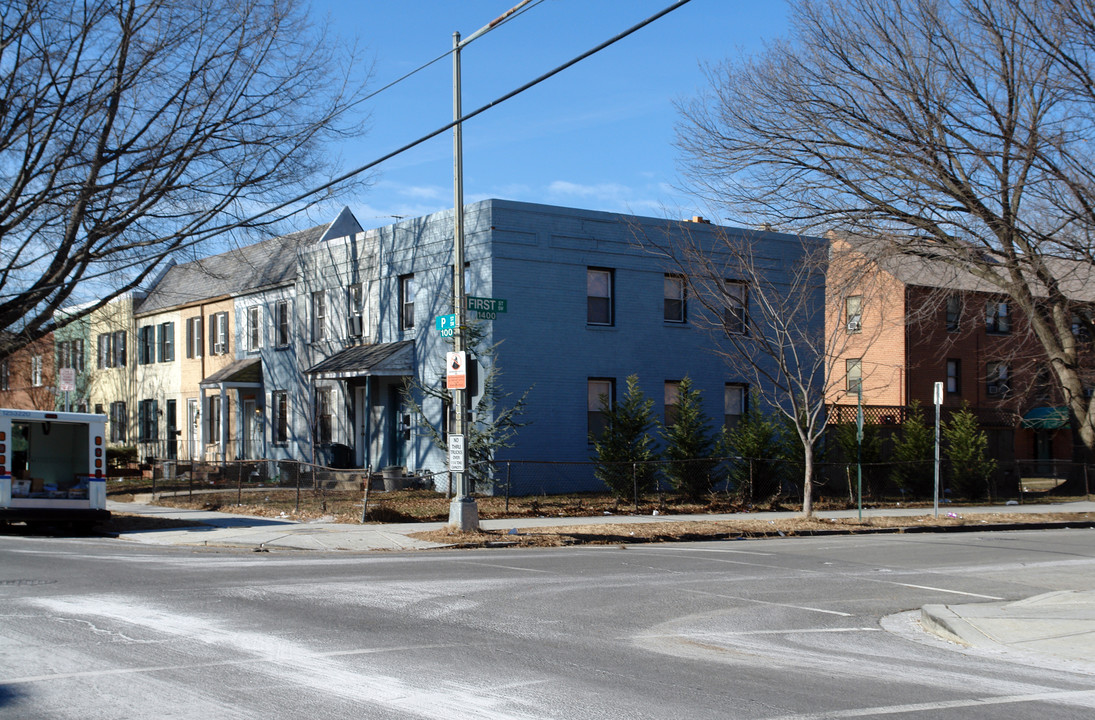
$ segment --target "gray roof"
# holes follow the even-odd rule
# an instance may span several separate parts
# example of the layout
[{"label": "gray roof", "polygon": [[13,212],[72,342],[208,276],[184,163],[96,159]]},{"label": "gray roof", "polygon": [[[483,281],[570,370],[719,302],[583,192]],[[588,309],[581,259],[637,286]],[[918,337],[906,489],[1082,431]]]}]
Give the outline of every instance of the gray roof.
[{"label": "gray roof", "polygon": [[246,292],[290,283],[295,280],[297,251],[300,247],[361,231],[360,227],[348,208],[344,208],[333,222],[231,250],[227,252],[169,268],[135,309],[135,314],[144,314],[222,297],[228,297]]},{"label": "gray roof", "polygon": [[414,340],[390,343],[355,346],[341,351],[322,361],[305,371],[322,379],[338,379],[371,375],[399,376],[412,375],[414,366]]},{"label": "gray roof", "polygon": [[[1002,286],[962,269],[947,259],[948,254],[961,263],[964,258],[958,257],[959,250],[942,247],[924,240],[907,237],[898,250],[891,240],[847,234],[834,234],[899,281],[911,286],[1000,294],[1004,292]],[[1073,300],[1095,303],[1095,268],[1090,263],[1053,257],[1044,257],[1045,262],[1059,282],[1064,293]],[[971,247],[967,252],[980,262],[982,267],[993,268],[993,257],[982,250]],[[1039,287],[1034,286],[1035,295],[1045,295]],[[1005,271],[1004,265],[998,265],[1002,278]]]}]

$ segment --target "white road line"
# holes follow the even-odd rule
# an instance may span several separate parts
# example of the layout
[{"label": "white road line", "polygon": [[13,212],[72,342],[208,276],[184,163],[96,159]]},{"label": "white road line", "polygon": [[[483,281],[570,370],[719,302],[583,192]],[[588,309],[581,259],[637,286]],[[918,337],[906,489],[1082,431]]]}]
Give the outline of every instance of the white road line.
[{"label": "white road line", "polygon": [[914,588],[973,597],[992,600],[1005,600],[1006,598],[988,595],[947,589],[943,588],[890,581],[879,581],[885,583]]},{"label": "white road line", "polygon": [[[762,556],[771,556],[775,553],[758,552],[752,551],[736,550],[715,548],[676,547],[671,551],[680,552],[700,552],[717,553],[738,554]],[[649,550],[656,550],[659,548],[646,548]]]},{"label": "white road line", "polygon": [[681,592],[685,592],[741,601],[751,603],[789,608],[821,613],[835,615],[843,617],[852,617],[853,615],[849,613],[806,606],[801,606],[783,603],[772,602],[737,596],[733,596],[690,589],[686,589]]},{"label": "white road line", "polygon": [[767,718],[763,720],[835,720],[841,718],[873,717],[883,715],[930,712],[940,710],[1035,702],[1059,702],[1095,706],[1095,690],[1078,690],[1076,691],[1053,691],[1020,695],[1001,696],[947,701],[861,708],[857,708],[819,713],[799,714]]},{"label": "white road line", "polygon": [[698,633],[665,633],[637,635],[627,639],[638,640],[659,639],[725,638],[744,636],[777,635],[796,635],[824,633],[883,632],[881,627],[853,627],[851,628],[813,628],[741,631]]}]

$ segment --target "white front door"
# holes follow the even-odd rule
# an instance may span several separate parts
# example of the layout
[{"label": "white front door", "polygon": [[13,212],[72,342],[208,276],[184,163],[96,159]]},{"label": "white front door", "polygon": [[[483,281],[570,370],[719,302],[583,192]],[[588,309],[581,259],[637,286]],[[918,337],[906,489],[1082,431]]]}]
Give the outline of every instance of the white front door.
[{"label": "white front door", "polygon": [[199,401],[197,398],[191,398],[187,400],[188,456],[191,461],[195,461],[200,459],[199,449],[201,440],[201,429],[200,425],[201,419]]},{"label": "white front door", "polygon": [[258,424],[255,419],[256,403],[254,399],[244,399],[242,411],[243,411],[242,456],[243,459],[256,459],[255,453],[257,449],[254,442],[255,427]]}]

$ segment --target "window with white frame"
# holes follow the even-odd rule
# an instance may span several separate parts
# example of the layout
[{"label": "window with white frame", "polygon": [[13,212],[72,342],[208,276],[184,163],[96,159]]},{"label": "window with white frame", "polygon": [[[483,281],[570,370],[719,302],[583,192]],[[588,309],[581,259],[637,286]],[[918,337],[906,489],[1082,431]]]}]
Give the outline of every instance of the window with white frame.
[{"label": "window with white frame", "polygon": [[219,444],[221,437],[221,404],[219,396],[211,396],[207,398],[207,442],[214,444]]},{"label": "window with white frame", "polygon": [[288,428],[289,424],[288,413],[288,391],[280,390],[272,392],[272,405],[273,409],[272,428],[272,440],[274,444],[283,445],[287,443],[289,433]]},{"label": "window with white frame", "polygon": [[862,358],[846,359],[846,388],[848,393],[857,393],[861,392],[862,386]]},{"label": "window with white frame", "polygon": [[846,330],[850,333],[856,333],[861,331],[862,327],[862,295],[846,296],[845,307],[845,312]]},{"label": "window with white frame", "polygon": [[253,352],[259,350],[261,345],[260,334],[260,306],[251,306],[247,308],[246,319],[246,334],[247,350]]},{"label": "window with white frame", "polygon": [[313,342],[323,341],[327,338],[326,323],[326,291],[320,290],[311,293],[312,311],[312,330],[311,337]]},{"label": "window with white frame", "polygon": [[280,300],[275,303],[274,312],[275,336],[275,347],[282,348],[289,346],[289,305],[287,300]]},{"label": "window with white frame", "polygon": [[609,268],[587,268],[587,324],[613,326],[613,299],[614,271]]},{"label": "window with white frame", "polygon": [[192,359],[202,357],[203,340],[202,333],[202,318],[199,316],[187,318],[186,327],[186,357]]},{"label": "window with white frame", "polygon": [[347,335],[352,338],[359,338],[364,336],[364,295],[363,284],[357,283],[347,287],[348,320]]},{"label": "window with white frame", "polygon": [[121,330],[112,333],[113,356],[113,363],[112,367],[126,367],[127,363],[127,331]]},{"label": "window with white frame", "polygon": [[175,322],[164,322],[157,327],[158,362],[173,362],[175,358]]},{"label": "window with white frame", "polygon": [[31,385],[34,387],[41,387],[43,384],[43,359],[42,355],[36,354],[31,357]]},{"label": "window with white frame", "polygon": [[748,386],[741,383],[727,383],[724,387],[724,426],[728,429],[733,429],[740,421],[745,412],[748,395]]},{"label": "window with white frame", "polygon": [[315,392],[315,416],[316,420],[315,431],[315,443],[320,444],[329,444],[332,439],[332,406],[331,399],[332,393],[330,388],[317,388]]},{"label": "window with white frame", "polygon": [[76,339],[72,341],[72,365],[70,366],[78,372],[84,372],[85,368],[84,341],[83,339]]},{"label": "window with white frame", "polygon": [[400,330],[410,330],[415,328],[415,302],[416,288],[413,274],[400,276],[399,281]]},{"label": "window with white frame", "polygon": [[595,438],[599,438],[605,430],[607,425],[607,417],[605,413],[605,408],[611,408],[614,404],[614,380],[610,378],[589,378],[587,382],[587,432],[591,442]]},{"label": "window with white frame", "polygon": [[946,391],[950,394],[960,394],[961,390],[961,359],[946,359]]},{"label": "window with white frame", "polygon": [[986,301],[986,331],[990,333],[1003,334],[1010,333],[1011,327],[1008,302],[991,301]]},{"label": "window with white frame", "polygon": [[686,287],[685,278],[679,275],[665,274],[663,280],[663,318],[665,322],[678,323],[686,323]]},{"label": "window with white frame", "polygon": [[6,391],[10,390],[10,368],[8,359],[0,360],[0,391]]},{"label": "window with white frame", "polygon": [[228,312],[219,312],[210,316],[209,348],[211,356],[223,355],[228,354],[230,350],[229,341],[229,334]]}]

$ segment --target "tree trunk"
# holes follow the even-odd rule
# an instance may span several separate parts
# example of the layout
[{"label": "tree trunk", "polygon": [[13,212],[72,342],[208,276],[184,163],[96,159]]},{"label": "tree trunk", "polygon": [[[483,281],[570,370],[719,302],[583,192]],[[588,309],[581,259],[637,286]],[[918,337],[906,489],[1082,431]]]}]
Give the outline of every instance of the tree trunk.
[{"label": "tree trunk", "polygon": [[813,485],[814,463],[814,448],[812,443],[804,443],[804,465],[803,488],[803,500],[802,513],[804,517],[811,517],[813,514]]}]

